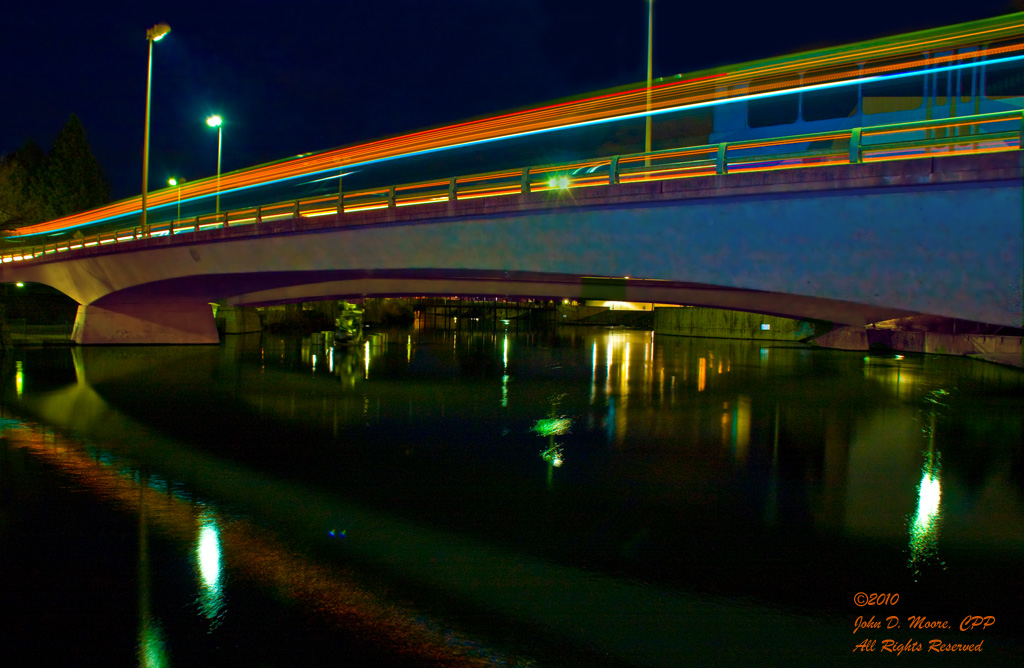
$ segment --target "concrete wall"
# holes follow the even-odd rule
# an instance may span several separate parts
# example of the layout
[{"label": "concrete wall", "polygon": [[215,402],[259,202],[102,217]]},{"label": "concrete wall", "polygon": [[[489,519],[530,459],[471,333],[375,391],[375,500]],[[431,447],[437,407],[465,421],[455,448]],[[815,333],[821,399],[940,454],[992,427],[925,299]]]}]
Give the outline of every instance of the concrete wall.
[{"label": "concrete wall", "polygon": [[[804,320],[799,320],[739,311],[732,311],[700,307],[666,308],[654,308],[654,333],[659,334],[687,336],[784,341],[802,341],[812,338],[816,333],[814,324]],[[768,325],[770,329],[764,330],[762,325]]]},{"label": "concrete wall", "polygon": [[959,355],[973,355],[1021,367],[1021,336],[1008,336],[895,330],[866,328],[857,326],[838,327],[823,335],[814,338],[811,342],[822,347],[849,350],[866,350],[875,346],[902,352]]}]

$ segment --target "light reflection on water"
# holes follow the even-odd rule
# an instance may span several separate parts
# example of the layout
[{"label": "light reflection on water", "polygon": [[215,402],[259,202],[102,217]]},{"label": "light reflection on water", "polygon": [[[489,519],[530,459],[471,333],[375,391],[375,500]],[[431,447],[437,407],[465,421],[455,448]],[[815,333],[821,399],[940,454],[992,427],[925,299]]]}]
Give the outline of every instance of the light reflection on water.
[{"label": "light reflection on water", "polygon": [[[843,528],[856,535],[892,535],[893,520],[906,526],[905,515],[896,515],[911,490],[918,497],[920,472],[911,488],[877,484],[885,470],[909,479],[909,458],[920,446],[907,432],[913,421],[906,409],[937,383],[936,374],[972,375],[954,367],[972,362],[898,355],[842,353],[729,341],[656,337],[648,332],[578,330],[565,334],[554,347],[535,348],[536,336],[499,329],[495,331],[416,332],[416,340],[407,332],[370,335],[357,360],[362,372],[352,379],[351,364],[333,373],[349,391],[325,396],[319,406],[303,402],[302,391],[289,395],[290,415],[303,414],[310,423],[330,423],[334,434],[341,434],[358,414],[363,427],[388,430],[401,440],[440,417],[448,422],[473,413],[473,427],[489,422],[513,438],[527,411],[535,411],[525,427],[547,418],[531,382],[555,383],[567,391],[566,417],[586,427],[544,449],[545,462],[574,460],[573,450],[586,449],[597,433],[618,459],[634,453],[657,459],[673,451],[689,452],[709,464],[719,458],[706,445],[718,442],[722,455],[743,471],[766,469],[768,483],[758,513],[778,519],[779,486],[789,453],[808,447],[821,450],[820,462],[811,465],[806,513],[819,525]],[[462,368],[462,383],[440,391],[414,384],[452,366]],[[494,378],[496,403],[507,417],[476,407],[476,396],[487,396],[489,379]],[[981,369],[977,375],[1020,386],[1013,374]],[[554,352],[561,345],[582,348],[586,357],[569,360]],[[571,380],[576,367],[585,365],[587,381],[583,393]],[[266,414],[281,414],[258,388],[255,392]],[[401,377],[411,388],[377,385]],[[488,354],[497,359],[497,368],[488,372]],[[308,370],[320,372],[307,354]],[[414,447],[432,449],[433,443],[417,443]],[[675,457],[668,470],[680,467]],[[401,345],[402,358],[391,349]]]},{"label": "light reflection on water", "polygon": [[[20,367],[19,407],[97,437],[96,459],[112,466],[147,460],[149,488],[163,499],[226,498],[247,512],[271,514],[267,500],[211,483],[222,465],[241,462],[263,476],[293,480],[311,494],[325,490],[361,508],[383,510],[424,527],[417,540],[439,529],[593,572],[612,571],[645,588],[641,596],[697,590],[818,612],[840,608],[849,588],[868,575],[856,571],[858,558],[899,567],[870,577],[897,585],[903,573],[995,544],[1024,556],[1022,541],[996,525],[1024,521],[1019,485],[1000,477],[1020,455],[1020,372],[1002,374],[965,360],[840,353],[725,341],[655,337],[645,332],[571,330],[550,336],[496,331],[374,333],[356,350],[321,349],[308,340],[238,338],[182,364],[168,351],[165,365],[131,351],[90,349],[78,352],[77,384],[36,392],[31,359]],[[231,526],[208,505],[192,507],[190,531],[198,608],[213,629],[231,613],[224,574],[252,559],[232,551]],[[148,424],[154,406],[166,405],[173,396],[175,408],[221,436],[203,440],[171,419],[155,422],[154,433],[174,438],[177,455],[160,460],[150,443],[132,444],[125,415]],[[371,544],[347,511],[308,529],[354,554]],[[484,607],[508,611],[501,581],[462,593]],[[979,484],[1000,490],[1002,515],[987,514],[974,502]],[[1004,410],[989,414],[969,409],[972,397],[1003,393]],[[956,574],[927,572],[919,585],[957,587]],[[813,596],[794,598],[787,583],[801,576],[818,586]],[[966,462],[981,458],[986,478],[966,484]],[[202,476],[176,462],[218,456]],[[361,553],[392,564],[394,544]],[[451,581],[429,580],[449,592],[466,586],[455,573]],[[152,403],[139,399],[139,378],[152,385]],[[183,479],[205,490],[176,496]],[[944,400],[942,410],[921,409],[930,397]],[[570,571],[556,590],[566,592],[579,571]],[[956,396],[947,399],[934,388],[959,386]]]},{"label": "light reflection on water", "polygon": [[918,488],[918,501],[916,510],[909,524],[910,542],[910,556],[908,564],[916,576],[920,576],[922,567],[926,564],[936,562],[941,566],[945,566],[939,556],[939,531],[942,517],[941,508],[942,491],[940,454],[935,445],[937,425],[948,407],[950,392],[940,388],[927,393],[922,400],[923,408],[919,411],[925,424],[921,429],[922,434],[927,443],[922,470],[922,475]]},{"label": "light reflection on water", "polygon": [[200,579],[199,604],[204,615],[216,626],[224,610],[224,597],[222,589],[222,581],[221,550],[217,520],[212,513],[207,512],[202,515],[196,545],[196,557]]},{"label": "light reflection on water", "polygon": [[[224,589],[225,561],[232,567],[234,579],[256,581],[364,634],[379,636],[390,651],[410,652],[429,658],[426,665],[481,666],[474,655],[485,655],[497,659],[488,665],[506,665],[507,660],[495,652],[413,610],[400,607],[365,588],[345,574],[322,566],[287,549],[271,536],[242,518],[227,519],[214,503],[189,500],[179,495],[167,495],[165,484],[152,485],[149,476],[116,457],[95,457],[96,451],[42,427],[16,420],[0,419],[5,446],[34,455],[103,500],[138,513],[138,587],[139,591],[137,653],[140,666],[171,666],[168,631],[153,610],[154,591],[160,589],[161,574],[150,557],[152,528],[191,546],[199,611],[210,623],[209,630],[215,632],[224,616],[228,614]],[[185,465],[197,471],[208,467],[206,462],[196,461]],[[226,472],[227,477],[239,478],[239,472]]]}]

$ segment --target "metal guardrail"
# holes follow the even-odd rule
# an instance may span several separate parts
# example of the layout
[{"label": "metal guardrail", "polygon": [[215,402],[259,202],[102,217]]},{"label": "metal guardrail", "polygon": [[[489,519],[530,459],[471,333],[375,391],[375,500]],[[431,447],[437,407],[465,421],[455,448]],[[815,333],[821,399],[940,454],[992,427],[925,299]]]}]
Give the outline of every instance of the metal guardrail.
[{"label": "metal guardrail", "polygon": [[[908,122],[767,139],[756,139],[601,158],[565,164],[536,166],[413,183],[308,199],[269,204],[150,225],[150,236],[169,236],[206,230],[284,220],[491,197],[625,183],[776,170],[1012,151],[1024,147],[1024,117],[1021,110],[951,118]],[[0,255],[1,262],[23,261],[84,248],[145,238],[138,226],[39,246],[23,248]]]}]

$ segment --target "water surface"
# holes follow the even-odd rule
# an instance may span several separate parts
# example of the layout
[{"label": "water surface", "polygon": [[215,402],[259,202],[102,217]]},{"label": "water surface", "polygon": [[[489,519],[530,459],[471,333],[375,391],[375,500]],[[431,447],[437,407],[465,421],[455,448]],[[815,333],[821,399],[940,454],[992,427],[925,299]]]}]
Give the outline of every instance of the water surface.
[{"label": "water surface", "polygon": [[[341,656],[351,665],[820,665],[949,660],[927,650],[929,641],[984,644],[970,665],[1014,665],[1019,662],[1024,529],[1024,382],[1020,371],[957,358],[852,353],[734,341],[655,336],[648,332],[568,328],[545,332],[416,330],[376,333],[361,349],[329,350],[312,337],[235,336],[218,347],[22,349],[5,359],[1,463],[5,598],[24,612],[4,642],[7,652],[78,666],[65,648],[118,665],[337,665]],[[857,607],[858,592],[899,594],[895,605]],[[884,653],[884,640],[922,642],[923,652]],[[855,620],[896,618],[899,628],[854,630]],[[910,629],[911,616],[948,621],[951,629]],[[966,616],[994,617],[994,625],[959,631]],[[877,650],[852,651],[863,639],[877,639]]]}]

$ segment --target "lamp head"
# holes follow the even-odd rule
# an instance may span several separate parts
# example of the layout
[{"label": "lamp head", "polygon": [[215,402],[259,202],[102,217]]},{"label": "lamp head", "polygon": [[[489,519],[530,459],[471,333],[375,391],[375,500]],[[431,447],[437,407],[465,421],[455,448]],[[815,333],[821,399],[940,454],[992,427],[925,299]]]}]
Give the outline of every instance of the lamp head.
[{"label": "lamp head", "polygon": [[218,115],[212,115],[206,119],[207,124],[211,127],[220,127],[222,124],[222,117]]},{"label": "lamp head", "polygon": [[177,186],[179,182],[176,178],[172,177],[172,178],[168,179],[168,184],[171,186]]},{"label": "lamp head", "polygon": [[158,41],[168,34],[171,30],[169,25],[165,23],[158,23],[147,31],[147,40]]}]

